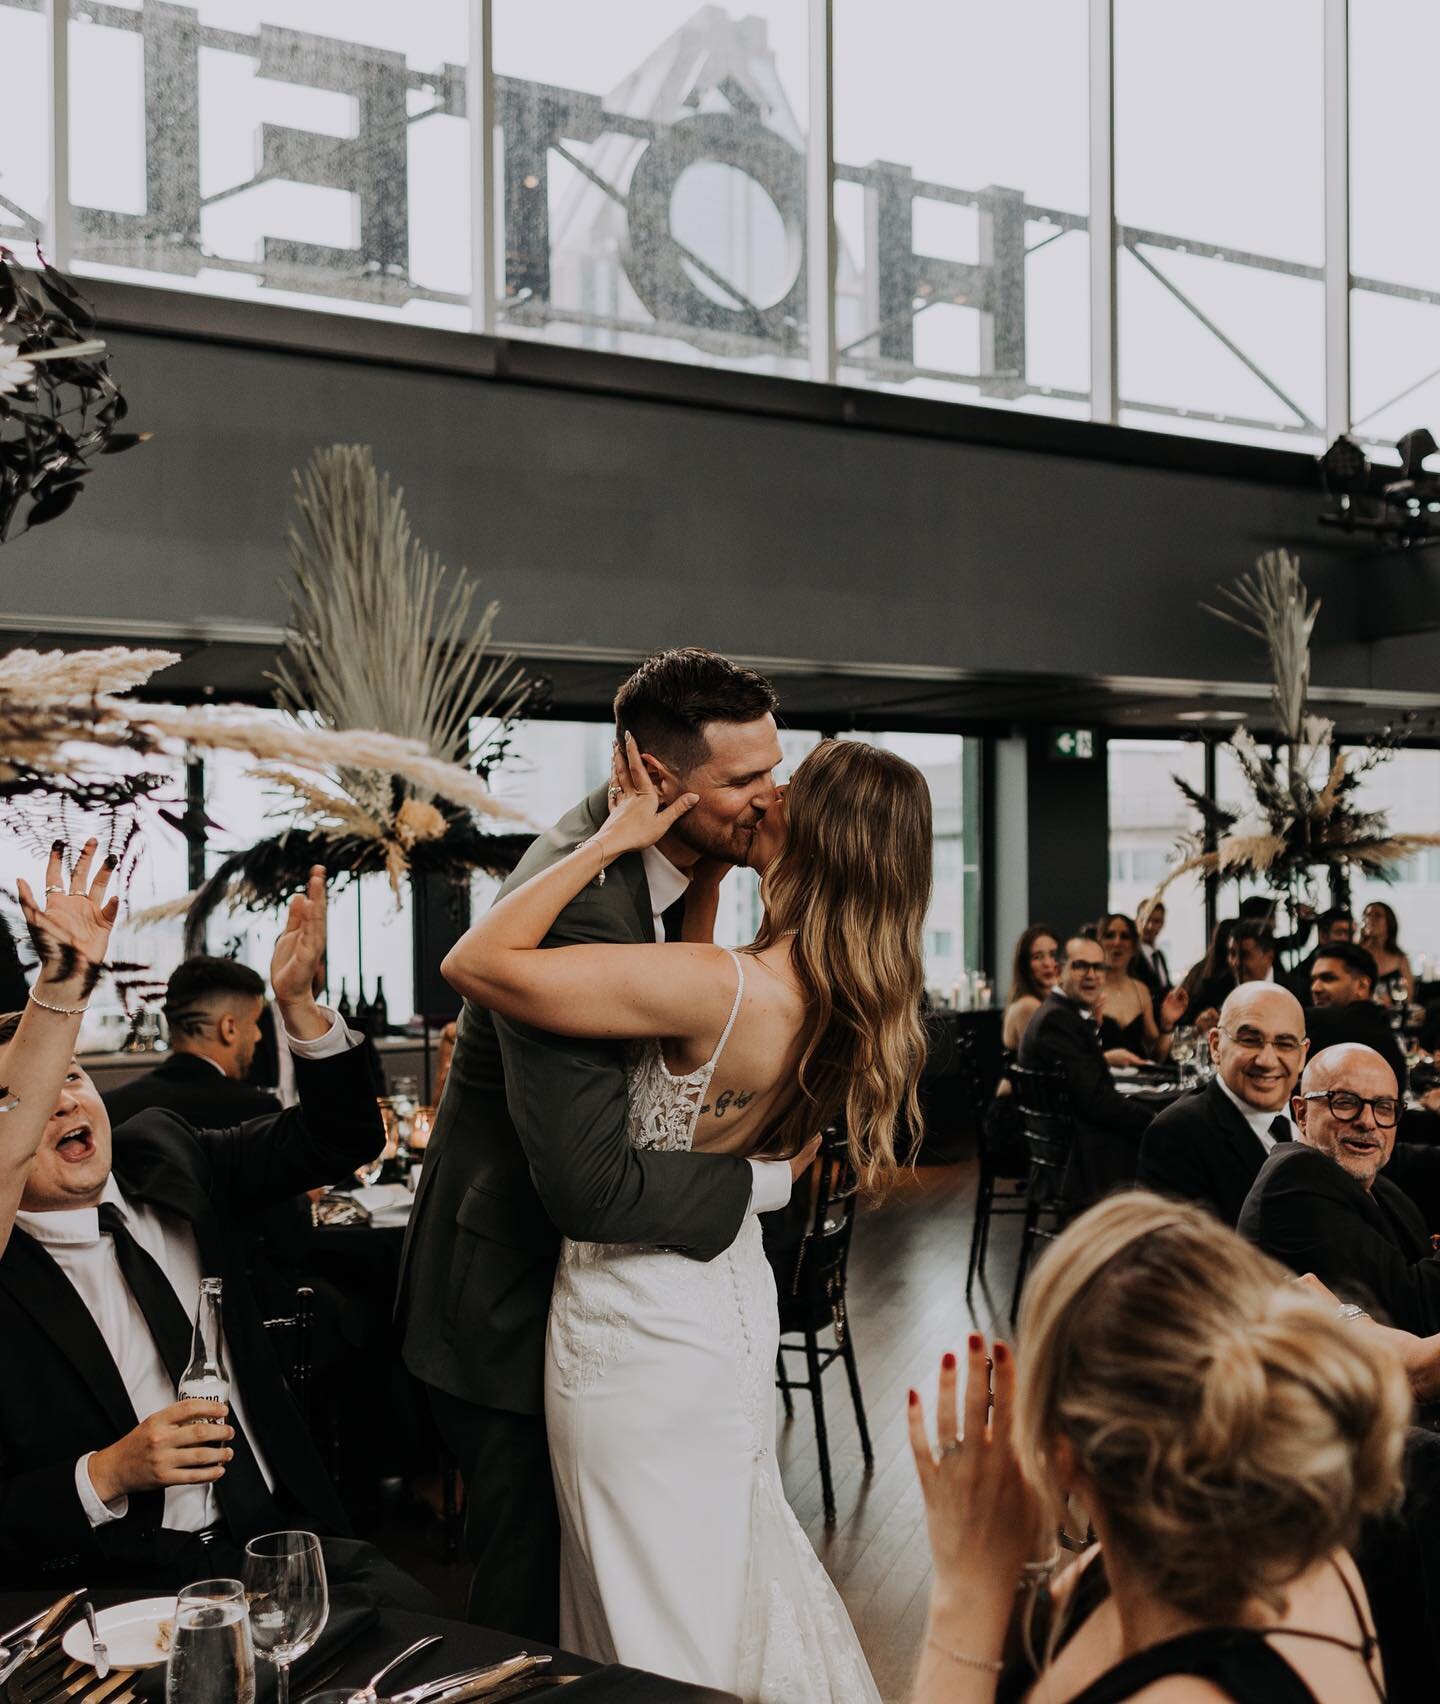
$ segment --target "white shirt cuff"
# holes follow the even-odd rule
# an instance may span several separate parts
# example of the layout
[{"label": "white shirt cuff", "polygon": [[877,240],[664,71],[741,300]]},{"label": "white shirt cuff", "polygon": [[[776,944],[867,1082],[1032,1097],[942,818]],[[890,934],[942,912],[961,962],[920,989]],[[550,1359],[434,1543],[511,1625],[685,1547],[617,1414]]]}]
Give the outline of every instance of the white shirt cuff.
[{"label": "white shirt cuff", "polygon": [[749,1212],[757,1215],[778,1210],[788,1205],[793,1182],[789,1161],[768,1161],[750,1160],[753,1179]]},{"label": "white shirt cuff", "polygon": [[339,1055],[359,1045],[363,1038],[346,1026],[342,1018],[330,1008],[322,1005],[317,1009],[331,1018],[331,1026],[325,1035],[314,1039],[304,1040],[292,1036],[281,1020],[280,1027],[289,1051],[296,1057],[313,1060]]},{"label": "white shirt cuff", "polygon": [[79,1457],[76,1466],[75,1478],[77,1492],[84,1512],[91,1526],[96,1527],[123,1519],[128,1512],[128,1495],[123,1493],[111,1503],[107,1504],[101,1499],[90,1478],[89,1464],[95,1451]]}]

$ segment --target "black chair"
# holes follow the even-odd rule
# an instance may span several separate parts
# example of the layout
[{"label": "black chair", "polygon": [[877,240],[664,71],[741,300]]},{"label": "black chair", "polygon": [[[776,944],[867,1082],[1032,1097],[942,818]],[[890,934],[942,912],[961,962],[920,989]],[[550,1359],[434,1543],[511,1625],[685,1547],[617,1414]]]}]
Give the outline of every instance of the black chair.
[{"label": "black chair", "polygon": [[312,1411],[313,1337],[315,1294],[309,1286],[300,1286],[294,1291],[295,1307],[292,1315],[263,1320],[263,1325],[277,1351],[283,1374],[302,1413],[313,1430],[315,1417]]},{"label": "black chair", "polygon": [[[823,1374],[837,1359],[844,1361],[867,1475],[873,1470],[874,1462],[845,1302],[847,1266],[859,1189],[843,1131],[828,1129],[818,1158],[795,1192],[790,1213],[765,1215],[767,1253],[776,1277],[781,1335],[776,1375],[787,1419],[794,1419],[793,1391],[808,1390],[812,1398],[826,1525],[835,1523],[836,1513],[823,1394]],[[785,1355],[804,1355],[806,1376],[803,1380],[789,1376]],[[820,1334],[833,1332],[833,1346],[820,1344]]]},{"label": "black chair", "polygon": [[1074,1140],[1074,1120],[1067,1080],[1063,1072],[1025,1069],[1015,1065],[1010,1075],[1019,1102],[1028,1158],[1028,1172],[1025,1189],[1026,1205],[1021,1248],[1010,1312],[1012,1325],[1018,1312],[1019,1301],[1037,1243],[1053,1240],[1067,1221],[1064,1187]]},{"label": "black chair", "polygon": [[1028,1214],[1027,1182],[1030,1169],[1018,1097],[1010,1074],[1014,1057],[1008,1055],[1003,1076],[1010,1081],[1010,1094],[994,1096],[977,1123],[978,1170],[973,1225],[965,1292],[967,1300],[971,1297],[977,1276],[984,1274],[992,1218]]}]

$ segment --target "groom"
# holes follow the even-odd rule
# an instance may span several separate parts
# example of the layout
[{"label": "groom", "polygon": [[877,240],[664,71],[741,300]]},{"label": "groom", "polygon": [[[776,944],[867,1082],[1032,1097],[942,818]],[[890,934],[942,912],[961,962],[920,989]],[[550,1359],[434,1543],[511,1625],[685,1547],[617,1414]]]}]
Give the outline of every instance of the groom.
[{"label": "groom", "polygon": [[[729,1155],[634,1150],[628,1143],[624,1049],[617,1043],[563,1037],[501,1019],[467,1001],[407,1233],[398,1307],[406,1366],[426,1385],[437,1428],[466,1481],[465,1546],[475,1566],[468,1607],[471,1619],[531,1640],[557,1641],[559,1533],[543,1413],[543,1359],[552,1280],[562,1234],[581,1241],[664,1246],[707,1261],[731,1245],[747,1215],[785,1206],[792,1182],[792,1163],[752,1161]],[[621,857],[564,909],[544,945],[674,939],[691,873],[702,860],[745,864],[760,820],[777,796],[772,772],[781,759],[775,721],[776,694],[765,678],[706,650],[687,648],[652,656],[621,688],[614,702],[617,730],[632,733],[664,806],[688,791],[700,798],[655,847]],[[607,818],[607,792],[601,787],[533,843],[501,891],[508,892],[594,834]],[[664,1447],[662,1440],[636,1438],[636,1448]]]}]

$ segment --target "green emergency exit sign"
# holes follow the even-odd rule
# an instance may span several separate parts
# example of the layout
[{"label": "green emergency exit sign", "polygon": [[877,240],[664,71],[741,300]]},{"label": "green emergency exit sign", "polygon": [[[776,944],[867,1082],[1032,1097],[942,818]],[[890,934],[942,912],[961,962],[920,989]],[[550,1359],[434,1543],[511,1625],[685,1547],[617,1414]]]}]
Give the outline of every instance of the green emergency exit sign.
[{"label": "green emergency exit sign", "polygon": [[1049,754],[1052,759],[1062,761],[1089,761],[1095,758],[1097,749],[1094,730],[1087,728],[1056,728],[1051,730],[1049,745]]}]

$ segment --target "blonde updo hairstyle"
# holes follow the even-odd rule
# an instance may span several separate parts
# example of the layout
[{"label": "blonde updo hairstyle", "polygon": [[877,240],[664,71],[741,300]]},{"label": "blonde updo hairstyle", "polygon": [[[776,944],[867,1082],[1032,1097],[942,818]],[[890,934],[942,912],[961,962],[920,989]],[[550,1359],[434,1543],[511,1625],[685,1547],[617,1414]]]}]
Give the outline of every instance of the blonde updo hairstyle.
[{"label": "blonde updo hairstyle", "polygon": [[1399,1497],[1402,1443],[1412,1407],[1407,1381],[1391,1357],[1294,1283],[1282,1269],[1200,1209],[1135,1191],[1110,1198],[1082,1216],[1050,1247],[1027,1289],[1018,1326],[1023,1358],[1016,1411],[1016,1444],[1023,1473],[1061,1516],[1051,1464],[1057,1440],[1066,1439],[1102,1513],[1110,1544],[1163,1601],[1209,1625],[1232,1625],[1245,1601],[1257,1597],[1280,1612],[1287,1585],[1336,1548],[1354,1545],[1363,1518],[1393,1506]]}]

